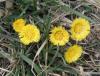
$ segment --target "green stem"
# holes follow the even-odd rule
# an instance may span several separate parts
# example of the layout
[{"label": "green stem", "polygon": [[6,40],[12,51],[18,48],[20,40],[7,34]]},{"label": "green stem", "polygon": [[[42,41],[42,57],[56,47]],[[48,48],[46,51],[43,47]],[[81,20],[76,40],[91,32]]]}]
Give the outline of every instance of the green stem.
[{"label": "green stem", "polygon": [[38,76],[45,71],[51,66],[49,65],[52,65],[54,61],[58,54],[59,50],[59,46],[57,46],[57,50],[53,58],[52,59],[52,60],[48,66],[41,72],[36,76]]},{"label": "green stem", "polygon": [[52,60],[48,66],[52,65],[54,61],[58,54],[59,50],[59,46],[57,46],[57,50]]},{"label": "green stem", "polygon": [[37,6],[37,0],[33,0],[33,9],[36,10]]}]

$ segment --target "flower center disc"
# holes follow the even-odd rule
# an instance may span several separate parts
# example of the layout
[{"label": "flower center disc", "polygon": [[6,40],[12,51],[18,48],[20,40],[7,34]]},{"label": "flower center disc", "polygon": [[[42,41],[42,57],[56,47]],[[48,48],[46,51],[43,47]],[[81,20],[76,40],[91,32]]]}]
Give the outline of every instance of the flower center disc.
[{"label": "flower center disc", "polygon": [[76,25],[74,29],[75,33],[79,33],[83,32],[84,28],[83,25],[77,24],[79,25]]},{"label": "flower center disc", "polygon": [[58,40],[62,40],[63,38],[63,33],[61,31],[57,31],[55,34],[55,39]]},{"label": "flower center disc", "polygon": [[34,31],[33,33],[32,31],[30,35],[30,31],[25,31],[24,33],[24,37],[26,37],[28,39],[32,39],[33,37],[33,35],[35,35]]}]

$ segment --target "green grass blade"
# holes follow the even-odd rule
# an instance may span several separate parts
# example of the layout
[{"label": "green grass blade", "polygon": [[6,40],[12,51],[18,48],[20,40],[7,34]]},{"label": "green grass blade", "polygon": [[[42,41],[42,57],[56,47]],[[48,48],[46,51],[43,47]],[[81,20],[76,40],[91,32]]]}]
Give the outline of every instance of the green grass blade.
[{"label": "green grass blade", "polygon": [[66,12],[68,12],[68,11],[80,17],[82,17],[90,21],[91,22],[92,22],[94,21],[90,18],[79,12],[73,9],[68,7],[69,6],[64,5],[60,7]]},{"label": "green grass blade", "polygon": [[[22,59],[27,63],[30,65],[32,64],[32,60],[30,59],[26,56],[22,54],[20,54],[21,59]],[[35,70],[37,74],[41,72],[41,71],[38,65],[34,63],[34,70]]]}]

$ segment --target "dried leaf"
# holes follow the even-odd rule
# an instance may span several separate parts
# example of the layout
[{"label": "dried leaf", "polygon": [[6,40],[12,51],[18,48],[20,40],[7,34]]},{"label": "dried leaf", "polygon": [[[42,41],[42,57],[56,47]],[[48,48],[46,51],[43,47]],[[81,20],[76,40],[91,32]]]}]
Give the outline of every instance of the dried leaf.
[{"label": "dried leaf", "polygon": [[4,10],[2,9],[0,9],[0,19],[4,14]]},{"label": "dried leaf", "polygon": [[86,0],[86,1],[100,9],[100,0]]},{"label": "dried leaf", "polygon": [[6,5],[4,6],[8,9],[14,8],[13,7],[13,0],[6,0]]}]

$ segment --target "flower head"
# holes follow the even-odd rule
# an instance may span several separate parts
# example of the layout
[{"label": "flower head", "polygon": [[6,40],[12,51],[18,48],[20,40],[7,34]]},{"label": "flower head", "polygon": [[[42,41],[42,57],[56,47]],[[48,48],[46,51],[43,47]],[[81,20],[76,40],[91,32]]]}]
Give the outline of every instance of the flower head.
[{"label": "flower head", "polygon": [[71,28],[71,35],[72,33],[71,38],[75,40],[80,41],[86,38],[86,37],[90,32],[90,25],[88,21],[82,18],[77,18],[79,19],[75,19],[72,23]]},{"label": "flower head", "polygon": [[38,28],[34,25],[30,24],[26,24],[28,25],[24,26],[19,34],[20,40],[23,44],[27,45],[33,42],[38,42],[40,39],[40,32]]},{"label": "flower head", "polygon": [[14,21],[13,24],[13,28],[16,32],[20,32],[22,30],[23,26],[25,26],[26,21],[23,19],[18,19]]},{"label": "flower head", "polygon": [[74,46],[69,47],[64,54],[64,57],[67,62],[70,63],[77,61],[81,55],[83,50],[81,46],[77,45],[72,45]]},{"label": "flower head", "polygon": [[61,26],[57,26],[59,27],[54,27],[51,31],[50,37],[50,41],[55,45],[63,46],[64,45],[69,41],[69,35],[67,31],[66,29],[65,31],[65,28]]}]

